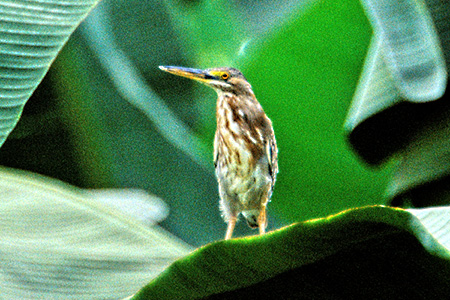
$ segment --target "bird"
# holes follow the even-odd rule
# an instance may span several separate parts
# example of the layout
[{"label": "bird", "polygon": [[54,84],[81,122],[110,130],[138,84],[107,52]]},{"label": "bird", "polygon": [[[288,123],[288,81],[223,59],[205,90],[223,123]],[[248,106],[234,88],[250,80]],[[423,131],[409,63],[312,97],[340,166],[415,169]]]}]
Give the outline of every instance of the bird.
[{"label": "bird", "polygon": [[256,98],[251,85],[240,71],[234,68],[227,67],[204,69],[198,69],[173,66],[159,66],[160,69],[169,73],[195,80],[208,86],[217,92],[216,113],[216,119],[217,125],[214,140],[214,163],[220,198],[220,209],[224,220],[227,224],[225,239],[231,239],[239,215],[242,214],[248,225],[252,228],[259,228],[259,235],[264,234],[267,224],[266,207],[271,198],[278,171],[278,149],[271,120],[266,115],[261,105]]}]

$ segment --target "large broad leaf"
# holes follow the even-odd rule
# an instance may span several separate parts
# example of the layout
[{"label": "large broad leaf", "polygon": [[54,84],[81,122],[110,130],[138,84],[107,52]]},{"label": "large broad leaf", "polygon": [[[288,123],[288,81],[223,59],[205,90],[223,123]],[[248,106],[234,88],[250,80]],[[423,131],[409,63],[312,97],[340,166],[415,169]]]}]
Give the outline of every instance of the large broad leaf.
[{"label": "large broad leaf", "polygon": [[140,191],[85,191],[34,174],[0,169],[0,298],[5,299],[118,299],[131,295],[151,278],[159,274],[165,267],[176,259],[188,253],[192,249],[157,226],[147,227],[149,219],[157,220],[161,218],[160,202]]},{"label": "large broad leaf", "polygon": [[[447,72],[445,58],[441,46],[440,39],[430,12],[427,6],[423,3],[411,0],[400,0],[382,1],[364,0],[363,3],[374,28],[375,34],[381,42],[383,58],[386,62],[386,66],[391,75],[399,94],[405,99],[412,102],[422,102],[433,101],[439,98],[444,94],[447,83]],[[434,5],[431,0],[431,9],[446,11],[439,3]]]},{"label": "large broad leaf", "polygon": [[24,105],[44,76],[57,54],[75,29],[99,0],[52,0],[46,1],[30,0],[0,0],[0,147],[18,122]]},{"label": "large broad leaf", "polygon": [[[444,95],[448,79],[447,68],[445,58],[447,58],[447,66],[450,59],[450,44],[448,40],[448,20],[450,16],[450,5],[433,1],[422,2],[411,0],[379,1],[362,0],[374,31],[373,37],[360,80],[345,125],[349,141],[359,155],[368,163],[378,165],[397,154],[405,160],[402,152],[408,150],[412,141],[422,145],[423,141],[416,141],[417,135],[427,135],[425,127],[432,126],[431,132],[440,131],[438,123],[440,112],[444,116],[448,115],[448,106],[446,101],[439,101]],[[425,168],[432,170],[437,166],[446,163],[437,158],[444,155],[440,154],[437,147],[434,165]],[[422,148],[413,146],[416,152],[421,152]],[[438,175],[430,171],[428,177]],[[422,153],[419,157],[424,157],[429,154]],[[416,179],[415,185],[420,185],[419,180]],[[400,177],[393,180],[399,182]],[[400,189],[406,189],[404,184]]]},{"label": "large broad leaf", "polygon": [[440,208],[410,211],[378,206],[350,210],[330,217],[293,225],[260,237],[238,239],[211,244],[174,263],[162,274],[139,292],[133,299],[198,299],[212,296],[211,299],[242,299],[246,298],[297,299],[440,299],[447,298],[450,291],[450,254],[449,233],[450,225],[449,208]]},{"label": "large broad leaf", "polygon": [[377,165],[394,158],[398,163],[392,177],[387,195],[390,203],[395,206],[407,206],[420,207],[444,205],[449,203],[448,190],[450,166],[448,161],[450,112],[448,97],[448,71],[450,64],[450,43],[449,36],[450,2],[402,0],[384,1],[363,0],[363,4],[374,29],[374,35],[364,67],[346,123],[346,128],[350,144],[363,159],[370,164]]}]

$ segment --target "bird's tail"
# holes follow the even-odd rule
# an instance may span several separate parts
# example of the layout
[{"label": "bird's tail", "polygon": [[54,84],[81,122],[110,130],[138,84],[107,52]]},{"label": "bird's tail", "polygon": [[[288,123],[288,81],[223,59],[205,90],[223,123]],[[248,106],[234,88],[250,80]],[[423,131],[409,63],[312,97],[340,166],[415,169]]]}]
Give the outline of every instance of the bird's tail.
[{"label": "bird's tail", "polygon": [[264,229],[267,225],[267,220],[266,216],[265,207],[264,207],[259,210],[260,209],[255,209],[243,211],[242,210],[242,214],[247,222],[248,226],[252,228],[258,228],[260,223],[263,223]]}]

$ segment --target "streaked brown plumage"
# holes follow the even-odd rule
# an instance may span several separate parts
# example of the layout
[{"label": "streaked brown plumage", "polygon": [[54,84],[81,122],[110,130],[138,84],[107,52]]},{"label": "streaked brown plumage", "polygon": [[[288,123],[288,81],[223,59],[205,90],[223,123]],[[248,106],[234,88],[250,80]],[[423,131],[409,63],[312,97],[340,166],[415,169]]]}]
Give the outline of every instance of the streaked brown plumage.
[{"label": "streaked brown plumage", "polygon": [[217,121],[217,127],[214,144],[214,162],[219,186],[220,202],[223,217],[228,224],[226,239],[230,239],[232,235],[238,215],[242,213],[249,226],[253,228],[259,227],[260,234],[264,234],[267,223],[266,216],[266,206],[272,194],[278,170],[277,155],[277,147],[271,121],[265,114],[254,94],[250,85],[240,71],[233,68],[217,68],[203,70],[169,66],[165,67],[161,66],[161,69],[170,73],[199,81],[213,88],[218,94],[216,115]]}]

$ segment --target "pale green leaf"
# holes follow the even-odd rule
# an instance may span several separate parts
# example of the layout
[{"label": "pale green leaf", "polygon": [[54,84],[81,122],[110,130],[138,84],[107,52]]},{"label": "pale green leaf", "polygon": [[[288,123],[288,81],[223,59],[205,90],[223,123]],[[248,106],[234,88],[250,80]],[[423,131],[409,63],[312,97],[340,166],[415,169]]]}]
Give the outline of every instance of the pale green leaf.
[{"label": "pale green leaf", "polygon": [[[425,238],[423,237],[428,235],[422,233],[419,236],[419,232],[415,232],[417,236],[420,237],[421,241],[426,247],[428,249],[432,248],[428,245],[431,243],[437,242],[445,248],[449,250],[450,248],[450,218],[449,220],[450,212],[450,207],[432,207],[434,208],[416,209],[408,209],[406,210],[416,217],[420,222],[422,226],[426,228],[426,234],[432,235]],[[424,242],[428,240],[428,243]]]},{"label": "pale green leaf", "polygon": [[345,129],[349,132],[353,131],[360,124],[371,116],[397,104],[402,101],[399,91],[395,86],[391,75],[382,56],[382,41],[376,36],[372,38],[366,58],[363,70],[351,105],[348,114],[345,124]]},{"label": "pale green leaf", "polygon": [[0,299],[117,299],[129,296],[151,279],[160,273],[170,263],[189,252],[191,248],[157,226],[149,227],[129,216],[130,210],[111,208],[104,200],[93,199],[91,190],[87,192],[34,174],[0,169],[0,192],[2,196],[0,203]]},{"label": "pale green leaf", "polygon": [[93,7],[97,4],[99,0],[50,0],[46,1],[34,0],[0,0],[0,147],[14,128],[20,117],[23,107],[48,70],[51,64],[71,34]]},{"label": "pale green leaf", "polygon": [[444,94],[447,81],[446,63],[442,50],[439,37],[428,9],[422,1],[408,0],[382,1],[364,0],[363,4],[375,30],[375,34],[382,40],[384,58],[396,84],[403,97],[409,101],[420,102],[432,101],[439,98]]}]

